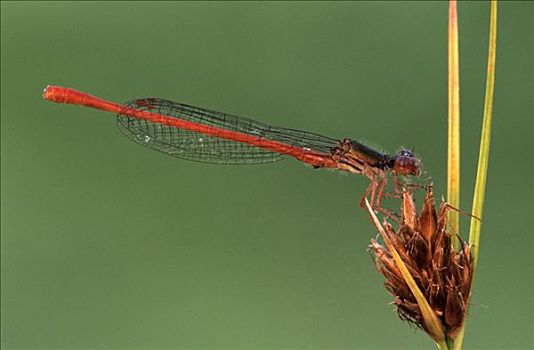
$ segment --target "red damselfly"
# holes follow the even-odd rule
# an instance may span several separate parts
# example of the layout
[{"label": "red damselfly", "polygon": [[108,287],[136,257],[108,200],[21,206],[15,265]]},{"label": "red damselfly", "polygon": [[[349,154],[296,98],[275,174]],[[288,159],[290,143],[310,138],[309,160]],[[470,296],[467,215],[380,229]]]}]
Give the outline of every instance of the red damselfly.
[{"label": "red damselfly", "polygon": [[420,175],[420,162],[412,151],[403,149],[393,155],[380,152],[354,140],[348,139],[338,140],[312,133],[291,129],[271,126],[249,119],[158,98],[141,98],[122,104],[107,101],[73,89],[49,85],[44,91],[43,97],[50,101],[84,106],[111,112],[117,114],[117,126],[130,139],[142,145],[179,158],[196,161],[223,164],[255,164],[277,161],[289,156],[317,168],[330,168],[364,175],[371,180],[363,198],[371,194],[371,205],[376,208],[380,208],[380,203],[386,187],[388,174],[393,173],[396,189],[400,188],[397,175]]}]

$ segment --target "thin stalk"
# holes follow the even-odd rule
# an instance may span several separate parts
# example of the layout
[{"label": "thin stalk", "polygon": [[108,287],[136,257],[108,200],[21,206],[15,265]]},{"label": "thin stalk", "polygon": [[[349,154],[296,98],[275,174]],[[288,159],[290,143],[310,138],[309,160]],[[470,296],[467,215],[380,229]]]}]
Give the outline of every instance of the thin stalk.
[{"label": "thin stalk", "polygon": [[[494,89],[496,54],[497,32],[497,0],[491,0],[490,26],[488,58],[486,87],[483,120],[481,135],[477,173],[474,193],[472,213],[473,217],[482,218],[488,166],[492,119]],[[472,246],[473,270],[473,284],[478,262],[479,249],[480,239],[481,221],[472,217],[470,227],[469,242]],[[465,321],[455,343],[454,350],[461,350],[464,336],[466,322]]]},{"label": "thin stalk", "polygon": [[[459,83],[459,60],[457,7],[456,0],[451,0],[449,6],[448,41],[448,143],[447,202],[456,208],[460,208],[460,106]],[[455,233],[460,233],[460,215],[458,211],[448,211],[448,221],[449,229]],[[456,235],[452,236],[454,247],[458,247],[459,241]]]}]

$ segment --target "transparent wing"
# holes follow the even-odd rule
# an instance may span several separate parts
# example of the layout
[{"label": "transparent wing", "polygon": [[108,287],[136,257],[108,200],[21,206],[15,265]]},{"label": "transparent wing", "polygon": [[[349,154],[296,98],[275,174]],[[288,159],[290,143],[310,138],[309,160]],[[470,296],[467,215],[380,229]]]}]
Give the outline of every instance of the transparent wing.
[{"label": "transparent wing", "polygon": [[[151,148],[172,156],[193,161],[223,164],[254,164],[272,162],[286,158],[287,156],[259,147],[223,138],[209,136],[196,132],[118,114],[117,119],[117,124],[122,133],[132,140],[146,147]],[[337,140],[311,133],[290,129],[274,127],[249,119],[157,98],[144,98],[127,102],[125,106],[204,125],[232,131],[254,136],[259,139],[277,141],[288,145],[310,150],[327,155],[341,143]]]}]

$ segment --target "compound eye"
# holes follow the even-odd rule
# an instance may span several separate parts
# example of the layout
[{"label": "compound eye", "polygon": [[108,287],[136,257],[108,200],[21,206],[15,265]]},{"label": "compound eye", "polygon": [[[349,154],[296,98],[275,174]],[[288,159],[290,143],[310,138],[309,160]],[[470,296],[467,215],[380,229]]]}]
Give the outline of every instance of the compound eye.
[{"label": "compound eye", "polygon": [[419,161],[415,155],[411,151],[407,150],[401,150],[396,154],[394,165],[394,169],[397,173],[405,175],[414,175],[418,176],[420,173]]},{"label": "compound eye", "polygon": [[406,157],[410,158],[414,158],[415,157],[412,151],[408,150],[401,150],[398,154],[398,156]]}]

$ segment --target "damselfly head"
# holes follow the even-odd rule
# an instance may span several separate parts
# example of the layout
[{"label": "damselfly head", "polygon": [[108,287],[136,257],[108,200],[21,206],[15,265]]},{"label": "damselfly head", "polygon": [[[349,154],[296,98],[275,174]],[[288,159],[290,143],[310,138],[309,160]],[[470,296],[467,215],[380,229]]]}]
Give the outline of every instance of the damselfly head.
[{"label": "damselfly head", "polygon": [[419,176],[421,171],[420,170],[420,162],[412,150],[402,149],[395,155],[394,159],[393,170],[399,174],[408,175],[412,175]]}]

